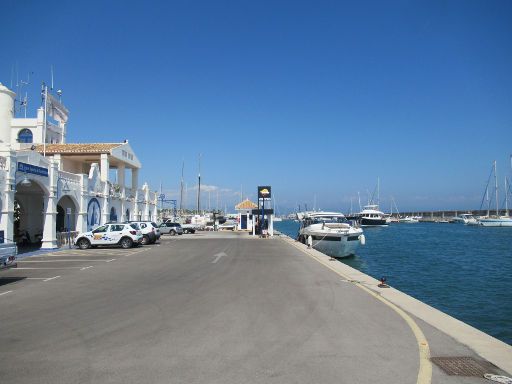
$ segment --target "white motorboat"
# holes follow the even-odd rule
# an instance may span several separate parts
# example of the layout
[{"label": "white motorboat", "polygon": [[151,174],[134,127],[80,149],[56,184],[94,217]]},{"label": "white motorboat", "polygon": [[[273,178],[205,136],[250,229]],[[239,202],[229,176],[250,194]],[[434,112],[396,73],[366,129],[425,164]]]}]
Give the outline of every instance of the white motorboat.
[{"label": "white motorboat", "polygon": [[297,217],[301,224],[298,237],[300,241],[311,246],[315,249],[331,257],[340,258],[354,255],[359,244],[365,244],[365,237],[361,228],[353,226],[351,224],[342,213],[332,212],[298,212]]},{"label": "white motorboat", "polygon": [[454,223],[469,225],[478,225],[478,221],[474,216],[473,214],[468,213],[466,214],[461,214],[452,218],[451,222]]},{"label": "white motorboat", "polygon": [[400,218],[399,222],[402,223],[417,223],[420,221],[415,217],[405,216],[407,217],[401,218]]}]

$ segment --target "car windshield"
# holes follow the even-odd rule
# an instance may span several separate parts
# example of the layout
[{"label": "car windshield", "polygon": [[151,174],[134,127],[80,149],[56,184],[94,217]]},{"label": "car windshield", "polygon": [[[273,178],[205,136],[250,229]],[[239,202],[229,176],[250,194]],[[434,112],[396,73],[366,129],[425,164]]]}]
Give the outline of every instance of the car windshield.
[{"label": "car windshield", "polygon": [[130,226],[134,229],[139,230],[139,227],[137,223],[131,223]]},{"label": "car windshield", "polygon": [[108,228],[108,226],[106,225],[102,226],[101,226],[93,230],[92,233],[106,232]]}]

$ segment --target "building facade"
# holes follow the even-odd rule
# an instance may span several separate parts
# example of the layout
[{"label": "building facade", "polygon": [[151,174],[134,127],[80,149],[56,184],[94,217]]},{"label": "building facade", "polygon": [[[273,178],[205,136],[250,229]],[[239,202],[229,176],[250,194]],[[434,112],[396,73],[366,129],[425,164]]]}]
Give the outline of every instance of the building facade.
[{"label": "building facade", "polygon": [[141,164],[127,141],[117,143],[67,144],[66,140],[67,124],[69,112],[62,103],[47,92],[44,107],[38,109],[35,118],[15,117],[15,93],[0,83],[0,241],[22,243],[41,243],[41,248],[57,248],[70,233],[83,232],[110,221],[141,220],[157,220],[157,193],[150,190],[146,182],[140,188],[138,177]]}]

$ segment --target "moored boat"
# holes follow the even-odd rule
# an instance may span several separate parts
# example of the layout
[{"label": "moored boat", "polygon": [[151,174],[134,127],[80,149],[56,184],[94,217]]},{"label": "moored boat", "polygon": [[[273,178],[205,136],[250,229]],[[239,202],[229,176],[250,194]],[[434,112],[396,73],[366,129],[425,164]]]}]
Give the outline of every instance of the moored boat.
[{"label": "moored boat", "polygon": [[[499,211],[498,186],[498,180],[496,166],[496,159],[493,163],[493,167],[492,172],[494,175],[495,187],[495,197],[496,211],[495,215],[489,215],[489,214],[485,217],[477,219],[478,225],[486,227],[512,227],[512,217],[509,216],[508,203],[508,188],[507,178],[505,178],[505,210],[506,214],[504,216],[500,216]],[[488,185],[486,188],[486,193],[488,190]]]},{"label": "moored boat", "polygon": [[351,224],[342,213],[332,212],[298,212],[297,217],[301,224],[299,231],[298,240],[311,246],[315,249],[323,253],[336,258],[341,258],[354,255],[358,246],[365,243],[365,238],[362,229]]},{"label": "moored boat", "polygon": [[378,205],[374,204],[369,204],[371,205],[364,206],[362,211],[356,215],[358,219],[361,226],[384,226],[388,225],[387,217],[383,212],[378,209]]}]

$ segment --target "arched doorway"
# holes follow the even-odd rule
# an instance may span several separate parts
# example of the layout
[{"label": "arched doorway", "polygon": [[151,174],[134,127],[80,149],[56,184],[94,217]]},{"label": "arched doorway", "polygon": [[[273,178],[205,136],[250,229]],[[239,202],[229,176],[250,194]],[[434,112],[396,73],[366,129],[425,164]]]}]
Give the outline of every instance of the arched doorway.
[{"label": "arched doorway", "polygon": [[69,228],[70,232],[76,231],[77,217],[77,205],[74,201],[70,196],[65,195],[61,198],[57,204],[56,230],[58,232],[67,232]]},{"label": "arched doorway", "polygon": [[26,178],[17,185],[14,200],[14,239],[19,246],[21,252],[29,248],[35,248],[40,247],[42,238],[45,218],[45,205],[46,195],[45,191],[36,181]]},{"label": "arched doorway", "polygon": [[117,222],[117,215],[115,207],[111,207],[109,219],[112,222]]}]

